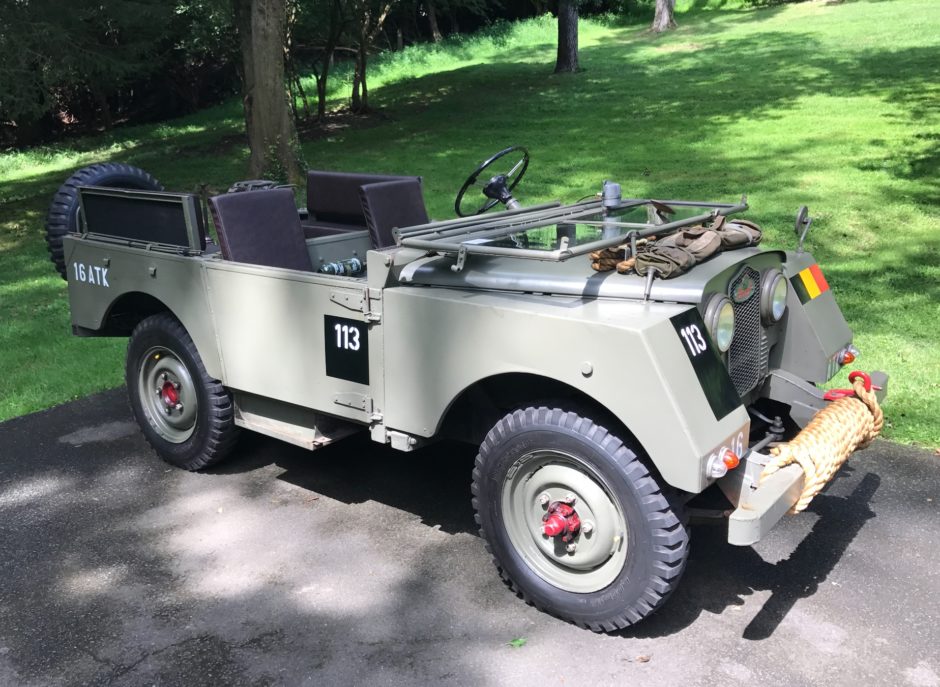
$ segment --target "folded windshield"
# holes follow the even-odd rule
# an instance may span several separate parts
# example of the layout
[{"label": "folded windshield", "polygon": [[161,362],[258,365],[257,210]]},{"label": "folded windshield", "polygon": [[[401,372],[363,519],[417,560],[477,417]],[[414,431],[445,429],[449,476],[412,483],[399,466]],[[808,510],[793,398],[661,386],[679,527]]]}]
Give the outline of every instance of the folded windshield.
[{"label": "folded windshield", "polygon": [[560,261],[646,236],[661,236],[681,228],[748,209],[743,196],[738,204],[689,201],[657,201],[646,199],[625,200],[612,207],[605,208],[601,200],[597,199],[566,206],[551,204],[471,218],[432,223],[395,231],[400,245],[442,253],[455,253],[459,259],[454,269],[461,269],[466,256],[471,254],[496,255],[551,261]]}]

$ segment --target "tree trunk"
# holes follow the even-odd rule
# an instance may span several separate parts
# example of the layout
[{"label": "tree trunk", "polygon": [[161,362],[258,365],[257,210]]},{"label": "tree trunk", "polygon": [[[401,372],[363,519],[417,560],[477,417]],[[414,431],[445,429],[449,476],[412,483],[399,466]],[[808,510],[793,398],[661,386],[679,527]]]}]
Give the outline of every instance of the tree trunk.
[{"label": "tree trunk", "polygon": [[355,113],[359,114],[368,112],[369,108],[368,101],[367,72],[367,66],[368,54],[365,48],[366,43],[361,42],[357,52],[353,80],[353,86],[351,104],[351,110]]},{"label": "tree trunk", "polygon": [[675,0],[656,0],[656,5],[655,16],[650,31],[658,33],[676,28],[676,23],[674,19],[674,12]]},{"label": "tree trunk", "polygon": [[109,102],[104,89],[97,84],[92,85],[93,96],[98,112],[98,120],[104,130],[110,130],[113,125],[113,119]]},{"label": "tree trunk", "polygon": [[325,118],[328,73],[329,71],[329,62],[324,63],[322,72],[316,76],[317,96],[317,120],[322,122]]},{"label": "tree trunk", "polygon": [[239,46],[242,59],[241,65],[237,66],[242,85],[243,112],[245,120],[246,134],[252,130],[252,95],[254,91],[254,76],[251,33],[251,0],[233,0],[233,13],[234,23],[239,42]]},{"label": "tree trunk", "polygon": [[373,42],[382,30],[385,21],[390,13],[394,0],[390,0],[380,7],[373,26],[372,21],[372,12],[368,5],[364,5],[361,11],[358,42],[351,101],[351,110],[355,113],[364,113],[369,111],[367,77],[368,52]]},{"label": "tree trunk", "polygon": [[455,8],[451,8],[449,15],[450,22],[451,26],[451,32],[456,35],[460,33],[460,28],[459,26],[457,12]]},{"label": "tree trunk", "polygon": [[235,0],[235,17],[240,36],[243,60],[243,98],[250,151],[249,174],[252,178],[271,177],[300,185],[303,181],[302,162],[294,120],[291,116],[285,82],[284,52],[287,16],[285,0]]},{"label": "tree trunk", "polygon": [[558,19],[558,40],[555,73],[574,72],[579,71],[578,58],[578,9],[577,0],[559,0]]},{"label": "tree trunk", "polygon": [[437,43],[442,40],[442,35],[439,28],[435,6],[432,0],[426,0],[426,5],[428,12],[429,23],[433,42]]}]

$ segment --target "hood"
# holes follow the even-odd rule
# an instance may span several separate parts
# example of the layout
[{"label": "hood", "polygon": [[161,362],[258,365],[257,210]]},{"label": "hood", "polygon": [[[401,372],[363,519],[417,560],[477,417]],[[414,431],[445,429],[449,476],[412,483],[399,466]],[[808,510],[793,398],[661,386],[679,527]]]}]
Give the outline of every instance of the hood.
[{"label": "hood", "polygon": [[[642,300],[647,280],[635,274],[622,275],[616,272],[596,272],[591,268],[588,256],[578,256],[562,262],[551,262],[505,257],[470,255],[461,272],[454,272],[451,268],[454,263],[454,257],[425,257],[407,265],[402,271],[399,278],[400,283],[454,288],[525,292],[598,298],[618,298]],[[751,257],[770,252],[753,247],[719,253],[680,276],[667,280],[655,279],[650,295],[651,300],[697,304],[710,281]],[[781,251],[780,260],[786,256]]]}]

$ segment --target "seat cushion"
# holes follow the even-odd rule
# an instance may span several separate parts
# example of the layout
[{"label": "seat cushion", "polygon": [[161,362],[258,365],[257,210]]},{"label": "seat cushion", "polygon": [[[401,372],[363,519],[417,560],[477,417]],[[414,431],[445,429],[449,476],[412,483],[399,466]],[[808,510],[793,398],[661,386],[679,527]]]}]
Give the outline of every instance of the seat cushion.
[{"label": "seat cushion", "polygon": [[397,245],[392,229],[426,224],[429,220],[423,197],[421,182],[419,178],[406,178],[397,180],[366,184],[361,187],[360,192],[361,202],[372,242],[374,248],[384,248]]},{"label": "seat cushion", "polygon": [[307,208],[312,221],[366,226],[360,199],[359,190],[362,185],[378,182],[406,179],[421,179],[417,177],[411,177],[375,174],[352,173],[311,170],[307,172]]},{"label": "seat cushion", "polygon": [[208,199],[218,233],[222,255],[226,260],[298,270],[314,271],[306,246],[305,238],[295,203],[293,190],[288,188],[270,189],[223,194]]}]

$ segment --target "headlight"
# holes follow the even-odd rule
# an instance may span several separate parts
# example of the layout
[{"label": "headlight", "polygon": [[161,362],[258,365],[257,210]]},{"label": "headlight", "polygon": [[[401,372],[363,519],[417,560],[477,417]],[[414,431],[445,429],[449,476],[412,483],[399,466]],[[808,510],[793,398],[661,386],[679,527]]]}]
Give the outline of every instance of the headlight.
[{"label": "headlight", "polygon": [[716,295],[708,303],[705,313],[705,321],[708,331],[719,350],[723,353],[731,347],[734,331],[734,309],[732,303],[726,296]]},{"label": "headlight", "polygon": [[761,309],[762,318],[766,324],[772,324],[780,321],[785,312],[788,288],[787,280],[779,270],[768,270],[762,280]]}]

